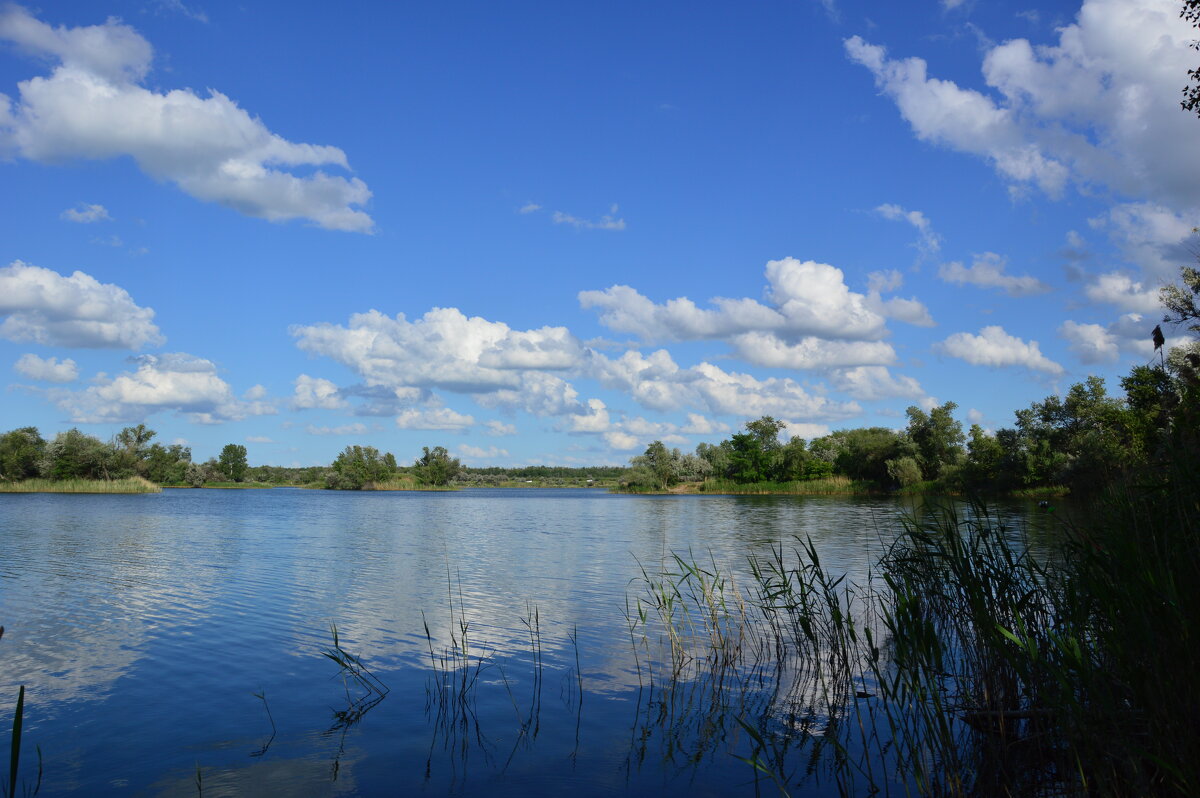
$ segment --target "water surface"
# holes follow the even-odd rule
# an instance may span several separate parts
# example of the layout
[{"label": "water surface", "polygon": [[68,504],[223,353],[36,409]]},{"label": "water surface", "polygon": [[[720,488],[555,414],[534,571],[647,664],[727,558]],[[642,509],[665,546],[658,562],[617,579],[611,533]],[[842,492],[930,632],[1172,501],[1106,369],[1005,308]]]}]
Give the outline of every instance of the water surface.
[{"label": "water surface", "polygon": [[[0,622],[8,628],[0,645],[0,717],[5,745],[18,685],[27,685],[24,776],[34,777],[38,745],[44,758],[43,795],[323,795],[327,794],[704,795],[772,794],[737,757],[749,754],[749,742],[735,725],[665,699],[648,685],[634,658],[626,618],[627,597],[643,589],[637,579],[678,552],[745,576],[747,559],[809,535],[828,568],[861,579],[892,536],[905,506],[886,499],[776,496],[629,496],[582,490],[479,490],[427,493],[363,493],[275,490],[173,490],[142,496],[0,495]],[[426,626],[439,655],[465,623],[472,655],[484,658],[466,701],[438,702]],[[391,689],[385,699],[367,707],[322,651],[331,645],[330,623],[336,623],[342,643]],[[791,789],[793,795],[836,795],[836,787],[813,776]]]}]

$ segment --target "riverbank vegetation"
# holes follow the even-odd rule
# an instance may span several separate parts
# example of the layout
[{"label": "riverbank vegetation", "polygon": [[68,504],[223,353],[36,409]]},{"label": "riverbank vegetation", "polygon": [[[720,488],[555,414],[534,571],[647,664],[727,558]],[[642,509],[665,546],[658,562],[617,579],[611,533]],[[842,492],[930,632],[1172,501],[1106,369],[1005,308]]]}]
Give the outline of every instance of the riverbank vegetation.
[{"label": "riverbank vegetation", "polygon": [[139,476],[118,479],[102,479],[98,480],[73,478],[57,480],[35,478],[14,482],[0,482],[0,493],[62,493],[85,494],[136,494],[161,492],[161,486]]},{"label": "riverbank vegetation", "polygon": [[744,430],[715,445],[701,442],[690,455],[654,440],[641,455],[634,457],[619,487],[628,492],[699,493],[704,492],[821,494],[898,492],[912,494],[1016,495],[1039,498],[1070,493],[1093,493],[1125,473],[1149,467],[1171,421],[1170,410],[1181,402],[1196,349],[1178,346],[1160,366],[1137,366],[1120,382],[1125,396],[1109,396],[1103,379],[1094,376],[1071,387],[1064,396],[1053,395],[1015,412],[1015,425],[991,433],[974,423],[967,434],[953,415],[958,406],[950,401],[926,411],[914,406],[907,409],[908,424],[905,429],[870,428],[839,430],[809,441],[796,437],[780,440],[787,424],[768,415],[746,424]]}]

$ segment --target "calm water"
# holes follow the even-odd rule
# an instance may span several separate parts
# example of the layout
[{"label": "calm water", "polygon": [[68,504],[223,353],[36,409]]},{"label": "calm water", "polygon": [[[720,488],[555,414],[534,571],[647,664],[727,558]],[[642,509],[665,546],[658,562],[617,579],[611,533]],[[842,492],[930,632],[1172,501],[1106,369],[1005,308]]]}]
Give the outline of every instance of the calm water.
[{"label": "calm water", "polygon": [[[664,702],[640,684],[625,616],[626,596],[638,594],[639,563],[651,571],[677,550],[744,572],[747,556],[811,535],[829,569],[860,576],[879,553],[904,507],[888,500],[811,497],[634,497],[591,491],[481,490],[446,493],[350,493],[279,489],[178,491],[146,496],[0,495],[0,685],[0,749],[5,751],[18,685],[27,685],[23,775],[33,777],[40,745],[45,769],[41,794],[246,795],[476,795],[772,795],[738,757],[751,752],[738,727]],[[485,659],[466,703],[436,701],[426,622],[441,652],[466,618],[472,651]],[[384,700],[367,706],[320,652],[331,644],[330,622],[337,624],[342,643],[391,689]],[[791,789],[793,795],[837,794],[814,777]],[[543,667],[536,670],[530,635],[535,606]]]}]

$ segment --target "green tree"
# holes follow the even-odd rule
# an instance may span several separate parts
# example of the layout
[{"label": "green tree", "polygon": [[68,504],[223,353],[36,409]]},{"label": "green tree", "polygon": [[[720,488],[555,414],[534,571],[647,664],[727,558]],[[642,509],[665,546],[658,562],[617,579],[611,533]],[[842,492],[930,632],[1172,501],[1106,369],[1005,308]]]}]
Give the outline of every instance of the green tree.
[{"label": "green tree", "polygon": [[58,480],[69,479],[111,479],[127,475],[111,469],[113,449],[94,437],[73,428],[55,436],[45,447],[39,471],[47,478]]},{"label": "green tree", "polygon": [[0,479],[8,481],[19,481],[39,476],[39,462],[42,460],[46,443],[36,427],[25,427],[12,430],[0,437]]},{"label": "green tree", "polygon": [[901,487],[905,487],[919,483],[922,479],[922,470],[917,460],[910,456],[904,456],[886,461],[885,466],[890,478]]},{"label": "green tree", "polygon": [[882,485],[888,484],[893,478],[888,470],[887,461],[915,456],[915,449],[907,437],[887,428],[874,427],[868,428],[838,431],[842,443],[834,465],[837,471],[853,479],[870,481]]},{"label": "green tree", "polygon": [[143,424],[139,424],[135,427],[127,427],[117,434],[116,439],[121,446],[136,457],[140,458],[147,444],[156,434],[155,430],[150,430]]},{"label": "green tree", "polygon": [[944,476],[947,469],[957,464],[962,455],[964,439],[961,423],[954,419],[952,414],[958,405],[950,401],[934,408],[927,414],[916,406],[910,406],[906,412],[909,420],[907,433],[917,450],[917,458],[925,478],[931,480]]},{"label": "green tree", "polygon": [[1163,286],[1159,293],[1160,302],[1168,310],[1162,321],[1175,324],[1187,324],[1189,329],[1194,332],[1200,332],[1200,308],[1197,303],[1200,292],[1200,270],[1190,267],[1181,267],[1181,285],[1173,284]]},{"label": "green tree", "polygon": [[218,461],[218,467],[221,473],[228,479],[235,482],[242,482],[248,467],[247,458],[247,450],[245,446],[230,443],[226,445],[221,451]]},{"label": "green tree", "polygon": [[988,487],[997,487],[1003,479],[1002,470],[1005,453],[1003,446],[996,436],[988,435],[979,424],[973,424],[970,429],[967,444],[967,454],[964,469],[964,478],[968,486],[977,489]]},{"label": "green tree", "polygon": [[375,447],[354,445],[346,447],[339,455],[331,466],[332,470],[326,480],[327,487],[348,490],[361,490],[367,483],[384,481],[393,475],[395,471],[394,465],[389,465],[388,458],[394,463],[394,458],[390,455],[382,455]]},{"label": "green tree", "polygon": [[146,449],[140,463],[139,472],[151,481],[162,484],[177,484],[187,482],[188,467],[191,463],[191,453],[189,448],[178,444],[173,444],[165,447],[156,443]]},{"label": "green tree", "polygon": [[426,484],[441,486],[448,485],[453,478],[458,474],[462,467],[459,460],[450,456],[449,452],[442,446],[435,446],[432,450],[428,447],[423,447],[423,455],[414,462],[414,470],[419,480]]},{"label": "green tree", "polygon": [[[659,490],[664,490],[668,487],[677,483],[679,476],[679,462],[681,458],[677,449],[673,453],[659,440],[655,440],[647,448],[644,453],[631,459],[631,464],[635,470],[644,470],[652,485]],[[642,481],[635,478],[635,482]]]}]

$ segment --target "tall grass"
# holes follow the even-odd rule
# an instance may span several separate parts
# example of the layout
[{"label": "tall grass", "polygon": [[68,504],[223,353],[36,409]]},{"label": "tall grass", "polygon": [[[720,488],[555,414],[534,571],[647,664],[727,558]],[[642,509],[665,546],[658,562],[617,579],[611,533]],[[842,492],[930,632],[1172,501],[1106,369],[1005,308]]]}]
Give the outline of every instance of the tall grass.
[{"label": "tall grass", "polygon": [[836,475],[821,479],[780,482],[769,481],[753,483],[739,483],[724,479],[711,478],[706,480],[697,487],[697,492],[727,494],[778,494],[801,495],[861,495],[879,493],[878,487],[869,482],[853,480],[845,476]]},{"label": "tall grass", "polygon": [[[749,562],[753,581],[740,591],[715,564],[675,555],[657,572],[642,571],[640,594],[630,605],[630,628],[641,671],[668,693],[701,682],[742,692],[738,718],[752,750],[743,759],[784,789],[798,778],[832,778],[845,795],[893,790],[922,795],[1190,796],[1200,794],[1200,690],[1193,672],[1200,646],[1200,533],[1196,492],[1171,491],[1161,486],[1123,490],[1088,522],[1065,528],[1059,547],[1035,552],[1018,531],[1006,528],[981,505],[945,508],[908,521],[863,583],[852,583],[823,566],[813,543],[806,541]],[[727,696],[712,696],[723,707],[739,706]],[[661,653],[653,655],[650,640],[659,641]]]},{"label": "tall grass", "polygon": [[68,479],[61,480],[33,479],[17,482],[0,482],[0,493],[66,493],[89,494],[137,494],[161,492],[162,487],[140,476],[136,476],[124,479],[106,480]]}]

